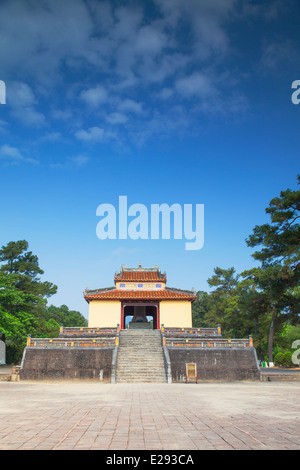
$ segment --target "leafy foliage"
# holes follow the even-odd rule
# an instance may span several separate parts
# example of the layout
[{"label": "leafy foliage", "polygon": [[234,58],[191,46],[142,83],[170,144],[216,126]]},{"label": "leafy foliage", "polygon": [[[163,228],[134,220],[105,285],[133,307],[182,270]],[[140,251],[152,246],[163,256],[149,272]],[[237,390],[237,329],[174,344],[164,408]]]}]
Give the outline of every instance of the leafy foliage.
[{"label": "leafy foliage", "polygon": [[[24,240],[14,242],[10,242],[0,250],[0,260],[2,264],[0,270],[0,334],[5,336],[7,351],[7,363],[20,361],[28,335],[36,337],[57,337],[61,323],[67,326],[86,326],[86,320],[79,312],[71,311],[66,306],[58,307],[51,306],[47,308],[47,298],[57,292],[57,286],[47,281],[42,282],[39,276],[43,274],[43,270],[39,267],[38,258],[28,250],[28,243]],[[56,310],[62,314],[52,314]]]},{"label": "leafy foliage", "polygon": [[[279,351],[277,345],[281,342],[287,326],[299,325],[300,299],[300,226],[299,222],[300,214],[300,191],[287,190],[281,192],[279,197],[272,199],[266,210],[271,219],[270,223],[254,227],[253,232],[246,241],[247,246],[258,249],[252,255],[254,259],[260,262],[260,267],[255,268],[236,274],[234,268],[223,269],[219,267],[215,268],[213,276],[207,280],[208,284],[212,289],[210,293],[200,291],[196,300],[193,305],[193,322],[196,327],[210,327],[220,323],[224,335],[236,337],[248,335],[252,335],[261,360],[267,355],[270,362],[273,362],[273,349],[275,354],[282,354],[285,358],[283,362],[288,365],[289,350]],[[300,185],[300,176],[296,177]],[[291,348],[291,343],[286,348]],[[300,333],[296,339],[300,339]]]}]

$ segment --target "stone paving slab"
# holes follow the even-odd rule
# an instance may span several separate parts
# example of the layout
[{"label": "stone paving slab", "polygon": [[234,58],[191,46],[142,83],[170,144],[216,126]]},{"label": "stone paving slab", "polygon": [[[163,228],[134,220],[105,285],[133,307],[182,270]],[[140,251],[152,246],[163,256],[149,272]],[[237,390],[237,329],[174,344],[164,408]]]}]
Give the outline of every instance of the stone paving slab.
[{"label": "stone paving slab", "polygon": [[107,384],[91,381],[41,382],[22,381],[18,382],[0,382],[0,450],[158,450],[300,450],[300,382],[251,382],[184,384]]}]

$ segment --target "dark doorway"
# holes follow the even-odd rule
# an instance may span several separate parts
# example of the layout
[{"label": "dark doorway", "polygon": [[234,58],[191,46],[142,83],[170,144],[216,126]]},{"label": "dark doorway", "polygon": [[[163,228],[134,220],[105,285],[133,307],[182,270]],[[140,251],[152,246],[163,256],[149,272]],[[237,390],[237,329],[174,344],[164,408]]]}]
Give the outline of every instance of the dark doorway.
[{"label": "dark doorway", "polygon": [[140,306],[145,306],[145,313],[148,323],[147,328],[156,329],[160,329],[159,318],[159,308],[158,304],[132,303],[133,304],[124,303],[122,307],[122,315],[121,328],[124,329],[128,328],[129,323],[131,322],[134,317],[136,311],[135,307]]}]

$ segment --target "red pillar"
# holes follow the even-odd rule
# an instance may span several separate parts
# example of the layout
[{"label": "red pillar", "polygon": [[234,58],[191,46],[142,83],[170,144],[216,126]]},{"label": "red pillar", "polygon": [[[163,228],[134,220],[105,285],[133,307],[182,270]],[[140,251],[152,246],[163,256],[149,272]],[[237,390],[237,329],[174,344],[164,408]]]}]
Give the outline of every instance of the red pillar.
[{"label": "red pillar", "polygon": [[120,325],[120,329],[123,330],[124,328],[124,307],[122,301],[121,303],[121,316]]},{"label": "red pillar", "polygon": [[157,308],[157,315],[156,328],[159,329],[160,329],[160,312],[159,307],[159,303],[158,301]]}]

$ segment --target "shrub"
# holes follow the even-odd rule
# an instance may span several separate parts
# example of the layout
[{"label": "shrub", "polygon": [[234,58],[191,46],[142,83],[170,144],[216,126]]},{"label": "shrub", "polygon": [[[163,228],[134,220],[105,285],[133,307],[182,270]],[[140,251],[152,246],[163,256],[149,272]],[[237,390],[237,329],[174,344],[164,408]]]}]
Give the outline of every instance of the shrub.
[{"label": "shrub", "polygon": [[280,352],[279,353],[278,352],[274,358],[275,364],[282,366],[283,365],[284,357],[284,353]]},{"label": "shrub", "polygon": [[291,358],[292,358],[292,352],[288,351],[283,354],[283,361],[282,365],[285,367],[291,367],[293,366]]}]

